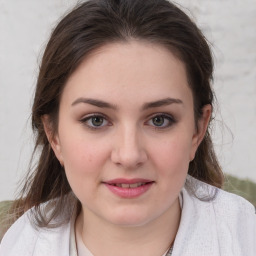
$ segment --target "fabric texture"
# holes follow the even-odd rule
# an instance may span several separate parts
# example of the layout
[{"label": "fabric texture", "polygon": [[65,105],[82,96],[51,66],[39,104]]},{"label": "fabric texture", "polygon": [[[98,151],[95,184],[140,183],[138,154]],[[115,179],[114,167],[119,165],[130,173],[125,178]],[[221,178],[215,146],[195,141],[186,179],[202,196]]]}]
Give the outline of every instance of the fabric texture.
[{"label": "fabric texture", "polygon": [[[238,196],[213,187],[188,176],[186,183],[181,192],[182,202],[182,214],[178,232],[175,239],[172,254],[172,256],[256,256],[256,216],[254,206],[244,199]],[[30,220],[31,210],[29,210],[15,222],[5,235],[0,246],[0,256],[65,256],[70,255],[71,242],[71,230],[73,223],[70,215],[68,222],[55,229],[37,228],[32,225]],[[197,186],[196,194],[196,198],[191,191],[192,186]],[[213,199],[208,201],[209,197]],[[66,218],[68,216],[62,215]]]}]

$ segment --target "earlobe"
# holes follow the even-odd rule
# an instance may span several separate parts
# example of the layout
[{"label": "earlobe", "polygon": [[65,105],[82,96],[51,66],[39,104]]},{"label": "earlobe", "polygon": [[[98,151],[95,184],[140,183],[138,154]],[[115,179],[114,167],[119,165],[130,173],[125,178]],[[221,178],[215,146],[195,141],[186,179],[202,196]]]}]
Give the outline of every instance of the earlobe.
[{"label": "earlobe", "polygon": [[58,134],[54,131],[52,123],[48,115],[43,115],[41,118],[41,119],[43,123],[45,133],[50,144],[57,158],[62,166],[63,166],[63,158],[62,158],[60,142]]},{"label": "earlobe", "polygon": [[197,128],[192,140],[192,148],[191,152],[190,161],[191,161],[194,159],[196,151],[198,147],[202,141],[204,137],[208,127],[209,122],[211,117],[212,111],[212,107],[209,103],[202,108],[202,115],[198,121],[197,124]]}]

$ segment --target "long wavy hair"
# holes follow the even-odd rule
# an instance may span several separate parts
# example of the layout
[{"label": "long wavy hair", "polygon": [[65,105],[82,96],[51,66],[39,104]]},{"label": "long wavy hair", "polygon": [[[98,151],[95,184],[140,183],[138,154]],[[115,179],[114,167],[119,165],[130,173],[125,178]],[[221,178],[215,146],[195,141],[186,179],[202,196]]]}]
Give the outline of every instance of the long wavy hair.
[{"label": "long wavy hair", "polygon": [[[35,147],[33,156],[37,159],[26,176],[24,185],[22,188],[20,198],[16,200],[11,210],[14,220],[27,210],[33,207],[37,226],[49,228],[51,220],[62,213],[64,207],[70,208],[79,203],[73,194],[66,177],[65,171],[57,159],[50,145],[45,133],[42,121],[42,115],[48,115],[54,131],[57,132],[60,97],[67,80],[89,53],[106,44],[113,42],[126,42],[134,39],[145,41],[164,46],[172,52],[185,64],[189,85],[193,94],[195,123],[201,117],[203,105],[209,104],[214,105],[214,94],[211,86],[212,82],[213,64],[212,55],[207,41],[201,31],[189,17],[179,8],[174,4],[166,0],[90,0],[78,5],[61,20],[53,31],[51,35],[43,55],[37,82],[32,111],[32,127],[36,137]],[[209,131],[211,123],[196,153],[194,160],[190,163],[188,173],[197,179],[220,188],[223,182],[223,174],[216,157]],[[39,205],[50,200],[54,202],[51,213],[46,216]]]}]

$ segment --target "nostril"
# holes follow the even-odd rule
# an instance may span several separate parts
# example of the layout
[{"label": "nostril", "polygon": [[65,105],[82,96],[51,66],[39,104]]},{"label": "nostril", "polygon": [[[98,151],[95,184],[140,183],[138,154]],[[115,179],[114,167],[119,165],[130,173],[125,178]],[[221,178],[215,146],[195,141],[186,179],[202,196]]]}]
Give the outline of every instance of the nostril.
[{"label": "nostril", "polygon": [[147,155],[145,151],[143,150],[134,150],[123,149],[119,150],[113,150],[111,157],[112,162],[119,166],[122,166],[126,168],[136,168],[144,164],[147,160]]}]

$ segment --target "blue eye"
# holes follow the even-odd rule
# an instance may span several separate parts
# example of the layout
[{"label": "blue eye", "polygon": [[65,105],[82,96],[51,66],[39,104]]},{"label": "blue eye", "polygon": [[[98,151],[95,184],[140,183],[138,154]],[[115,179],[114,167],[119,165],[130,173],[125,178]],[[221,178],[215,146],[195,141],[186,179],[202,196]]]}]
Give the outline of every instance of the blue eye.
[{"label": "blue eye", "polygon": [[94,129],[98,129],[106,126],[110,124],[109,123],[104,116],[98,115],[92,115],[87,117],[86,117],[80,120],[80,122],[84,124],[90,128]]},{"label": "blue eye", "polygon": [[166,128],[170,126],[174,123],[175,123],[174,117],[173,119],[171,116],[163,114],[158,114],[160,115],[156,115],[151,118],[147,123],[147,124],[155,127],[156,128]]}]

